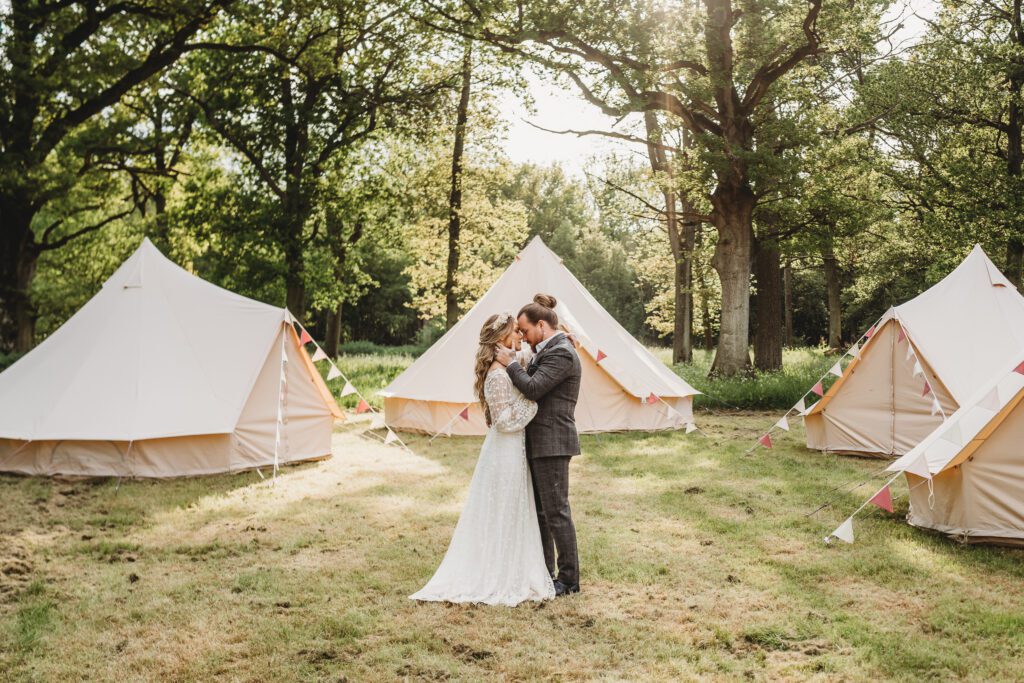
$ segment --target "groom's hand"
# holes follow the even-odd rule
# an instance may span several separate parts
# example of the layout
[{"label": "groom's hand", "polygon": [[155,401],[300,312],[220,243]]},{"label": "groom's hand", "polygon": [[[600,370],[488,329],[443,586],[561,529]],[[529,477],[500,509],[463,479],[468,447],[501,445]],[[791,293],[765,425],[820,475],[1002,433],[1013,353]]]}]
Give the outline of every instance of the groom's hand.
[{"label": "groom's hand", "polygon": [[501,345],[498,345],[496,360],[502,365],[506,367],[515,360],[515,351]]}]

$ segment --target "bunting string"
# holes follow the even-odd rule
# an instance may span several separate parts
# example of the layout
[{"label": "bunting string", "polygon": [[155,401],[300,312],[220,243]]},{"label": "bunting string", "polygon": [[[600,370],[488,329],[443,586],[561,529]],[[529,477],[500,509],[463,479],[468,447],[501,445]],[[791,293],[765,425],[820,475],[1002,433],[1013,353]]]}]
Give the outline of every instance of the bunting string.
[{"label": "bunting string", "polygon": [[411,455],[417,455],[391,428],[386,425],[384,414],[373,406],[351,381],[349,377],[342,372],[333,359],[329,358],[300,322],[296,321],[301,331],[300,342],[305,342],[300,345],[305,349],[305,344],[313,343],[315,350],[311,358],[314,363],[326,360],[331,365],[326,379],[331,380],[342,378],[345,383],[340,393],[341,398],[354,394],[360,399],[355,412],[359,414],[371,413],[370,429],[387,429],[386,433],[382,438],[385,445],[396,443]]},{"label": "bunting string", "polygon": [[[807,401],[811,394],[823,399],[825,392],[824,381],[830,376],[842,378],[844,371],[842,363],[848,356],[852,360],[859,358],[864,345],[874,336],[886,314],[883,314],[855,341],[833,365],[820,376],[817,380],[782,417],[758,437],[755,442],[744,454],[750,454],[759,446],[769,449],[773,447],[771,435],[775,429],[789,432],[789,417],[795,412],[797,417],[805,417],[816,404],[817,400],[808,405]],[[900,332],[901,340],[907,338],[900,324]],[[908,348],[912,346],[908,341]]]}]

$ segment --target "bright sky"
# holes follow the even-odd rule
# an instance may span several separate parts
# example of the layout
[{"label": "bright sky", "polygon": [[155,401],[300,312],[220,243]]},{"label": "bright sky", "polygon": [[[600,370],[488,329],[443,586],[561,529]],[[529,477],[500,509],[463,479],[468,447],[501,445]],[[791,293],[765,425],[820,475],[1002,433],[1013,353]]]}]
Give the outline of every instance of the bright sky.
[{"label": "bright sky", "polygon": [[[530,125],[527,121],[550,130],[610,130],[615,120],[603,114],[594,106],[582,99],[572,84],[558,85],[548,76],[539,76],[527,71],[530,92],[535,102],[536,113],[531,113],[519,99],[509,94],[505,96],[502,107],[509,125],[506,150],[513,162],[532,163],[541,165],[560,164],[570,175],[582,177],[590,159],[595,156],[603,156],[613,150],[645,151],[638,145],[594,135],[581,137],[547,132]],[[889,11],[883,21],[903,24],[903,28],[894,38],[894,43],[906,46],[924,32],[925,24],[919,17],[934,17],[938,6],[936,0],[899,0]],[[630,119],[615,129],[621,132],[629,132]]]}]

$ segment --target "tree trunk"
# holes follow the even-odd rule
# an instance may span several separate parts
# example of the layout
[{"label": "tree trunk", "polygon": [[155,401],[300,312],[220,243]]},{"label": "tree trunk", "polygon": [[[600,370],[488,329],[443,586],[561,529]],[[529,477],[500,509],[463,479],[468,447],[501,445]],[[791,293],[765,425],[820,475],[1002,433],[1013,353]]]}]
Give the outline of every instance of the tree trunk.
[{"label": "tree trunk", "polygon": [[787,260],[783,268],[784,330],[785,347],[789,348],[793,348],[794,344],[793,329],[793,307],[792,292],[793,284],[792,279],[793,277],[791,261]]},{"label": "tree trunk", "polygon": [[[710,299],[710,291],[705,274],[705,270],[702,261],[698,260],[696,263],[696,280],[701,296],[701,322],[703,338],[703,346],[705,350],[710,351],[713,349],[713,343],[712,324],[709,301]],[[694,237],[694,242],[695,246],[701,244],[703,240],[703,233],[700,223],[695,224]]]},{"label": "tree trunk", "polygon": [[1010,238],[1007,243],[1006,256],[1006,277],[1020,290],[1022,286],[1022,275],[1024,275],[1024,240],[1017,238]]},{"label": "tree trunk", "polygon": [[32,206],[15,190],[0,197],[0,211],[4,224],[0,234],[0,350],[23,353],[31,350],[34,342],[35,313],[30,298],[30,289],[38,261],[38,253],[31,228],[34,212]]},{"label": "tree trunk", "polygon": [[761,371],[776,371],[782,369],[782,345],[783,339],[782,324],[783,320],[782,299],[783,280],[778,247],[774,242],[765,240],[755,243],[756,315],[754,341],[754,367]]},{"label": "tree trunk", "polygon": [[463,182],[463,155],[471,86],[472,64],[472,41],[467,39],[464,44],[464,51],[462,67],[462,80],[455,131],[452,160],[451,184],[449,206],[448,251],[446,278],[444,288],[446,304],[446,328],[451,329],[459,319],[459,310],[456,289],[456,284],[460,255],[460,240]]},{"label": "tree trunk", "polygon": [[720,184],[712,195],[712,219],[718,231],[718,238],[712,264],[719,276],[722,294],[719,339],[711,374],[718,376],[733,376],[750,374],[749,342],[750,287],[752,235],[752,215],[757,199],[747,182],[739,181],[729,184]]},{"label": "tree trunk", "polygon": [[838,350],[842,347],[841,313],[841,282],[837,259],[834,254],[831,242],[829,242],[823,251],[824,267],[827,292],[828,324],[828,345],[831,350]]},{"label": "tree trunk", "polygon": [[324,349],[325,353],[332,359],[337,358],[342,340],[342,333],[343,311],[344,303],[340,302],[334,310],[327,311],[327,325]]}]

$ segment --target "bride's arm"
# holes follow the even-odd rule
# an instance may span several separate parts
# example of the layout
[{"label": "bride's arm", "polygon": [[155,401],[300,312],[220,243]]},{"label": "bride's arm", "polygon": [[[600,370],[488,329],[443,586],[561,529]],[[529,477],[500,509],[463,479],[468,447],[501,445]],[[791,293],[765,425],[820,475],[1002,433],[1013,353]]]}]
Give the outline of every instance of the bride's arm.
[{"label": "bride's arm", "polygon": [[537,404],[514,392],[511,382],[503,373],[491,374],[486,383],[486,395],[493,425],[501,432],[513,432],[523,429],[533,418],[537,411]]}]

